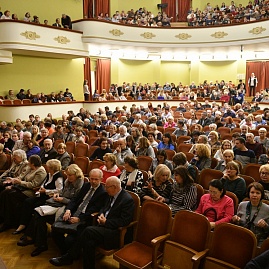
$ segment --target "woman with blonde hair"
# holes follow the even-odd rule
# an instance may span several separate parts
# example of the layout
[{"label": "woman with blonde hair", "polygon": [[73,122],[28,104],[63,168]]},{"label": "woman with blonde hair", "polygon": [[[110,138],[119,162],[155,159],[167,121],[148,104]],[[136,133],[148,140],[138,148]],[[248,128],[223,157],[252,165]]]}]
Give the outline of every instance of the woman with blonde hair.
[{"label": "woman with blonde hair", "polygon": [[196,144],[195,147],[195,156],[191,161],[190,163],[196,166],[199,170],[200,171],[204,169],[212,167],[211,166],[211,153],[209,147],[205,144]]},{"label": "woman with blonde hair", "polygon": [[138,144],[135,149],[136,155],[137,156],[148,156],[154,159],[155,157],[155,153],[151,145],[150,144],[149,140],[145,137],[140,137],[138,143]]},{"label": "woman with blonde hair", "polygon": [[221,148],[218,150],[216,152],[214,156],[214,158],[216,158],[219,162],[224,160],[223,156],[223,152],[227,149],[232,149],[232,145],[231,141],[226,139],[227,140],[223,140],[221,144]]},{"label": "woman with blonde hair", "polygon": [[151,179],[148,180],[148,184],[142,189],[140,196],[142,200],[157,200],[157,201],[161,200],[166,203],[168,203],[172,188],[172,183],[170,182],[171,172],[169,168],[165,165],[163,164],[159,164],[156,168],[153,175],[153,180]]},{"label": "woman with blonde hair", "polygon": [[121,173],[121,172],[117,165],[117,157],[112,153],[106,153],[103,158],[105,163],[104,165],[100,167],[100,169],[103,173],[103,178],[102,182],[104,182],[105,183],[107,178],[112,176],[116,176],[118,177]]},{"label": "woman with blonde hair", "polygon": [[219,136],[217,132],[215,131],[211,131],[208,136],[209,138],[209,142],[208,140],[210,147],[211,145],[211,156],[214,156],[217,151],[221,148],[221,144],[219,140]]}]

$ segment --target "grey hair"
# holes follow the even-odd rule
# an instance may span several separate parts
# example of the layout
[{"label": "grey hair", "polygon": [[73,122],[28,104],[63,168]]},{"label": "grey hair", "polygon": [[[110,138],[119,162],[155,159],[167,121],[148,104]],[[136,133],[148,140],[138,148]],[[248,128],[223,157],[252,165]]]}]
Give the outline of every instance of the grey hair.
[{"label": "grey hair", "polygon": [[29,131],[25,131],[23,134],[23,137],[27,136],[32,137],[32,135]]},{"label": "grey hair", "polygon": [[100,170],[99,168],[95,168],[90,171],[89,175],[90,177],[93,172],[98,172],[99,174],[99,178],[102,179],[103,179],[103,174],[102,170]]},{"label": "grey hair", "polygon": [[112,181],[110,182],[115,185],[117,188],[121,188],[121,182],[119,178],[115,176],[110,176],[112,177],[108,177],[106,181],[106,184],[108,181]]},{"label": "grey hair", "polygon": [[13,151],[13,155],[18,156],[23,160],[21,161],[26,161],[27,159],[26,152],[24,150],[20,149]]}]

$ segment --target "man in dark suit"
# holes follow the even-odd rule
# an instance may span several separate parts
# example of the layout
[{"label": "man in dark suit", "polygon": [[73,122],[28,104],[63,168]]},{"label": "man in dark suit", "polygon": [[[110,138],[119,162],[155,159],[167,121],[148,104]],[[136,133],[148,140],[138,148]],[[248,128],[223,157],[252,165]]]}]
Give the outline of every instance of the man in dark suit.
[{"label": "man in dark suit", "polygon": [[51,25],[53,26],[61,28],[62,27],[60,23],[60,19],[58,18],[57,18],[55,23]]},{"label": "man in dark suit", "polygon": [[60,249],[62,253],[66,253],[68,249],[70,249],[72,245],[81,233],[87,226],[92,225],[92,218],[91,214],[99,211],[103,207],[108,196],[106,192],[103,184],[101,184],[103,177],[103,172],[99,169],[93,169],[90,171],[89,178],[90,182],[84,184],[77,196],[72,199],[66,207],[63,215],[55,222],[65,222],[66,226],[77,225],[77,232],[65,236],[65,231],[56,230],[52,230],[52,235],[56,243]]},{"label": "man in dark suit", "polygon": [[198,124],[199,124],[204,127],[205,126],[207,126],[211,124],[211,120],[207,117],[207,112],[202,112],[202,113],[201,117],[197,123]]},{"label": "man in dark suit", "polygon": [[56,157],[57,153],[57,151],[53,148],[53,144],[52,140],[47,138],[48,139],[45,139],[43,144],[44,146],[43,150],[42,148],[39,154],[40,158],[41,158],[42,164],[46,164],[47,161]]},{"label": "man in dark suit", "polygon": [[74,259],[77,259],[82,249],[83,249],[83,268],[86,269],[95,268],[95,250],[96,246],[102,246],[108,249],[116,248],[119,247],[119,227],[126,226],[132,221],[134,209],[134,202],[131,196],[123,189],[121,189],[121,182],[117,177],[113,176],[107,179],[106,184],[106,190],[109,196],[104,207],[100,211],[98,219],[99,226],[88,226],[83,232],[71,249],[64,255],[60,257],[50,259],[50,263],[56,266],[68,265],[72,263]]}]

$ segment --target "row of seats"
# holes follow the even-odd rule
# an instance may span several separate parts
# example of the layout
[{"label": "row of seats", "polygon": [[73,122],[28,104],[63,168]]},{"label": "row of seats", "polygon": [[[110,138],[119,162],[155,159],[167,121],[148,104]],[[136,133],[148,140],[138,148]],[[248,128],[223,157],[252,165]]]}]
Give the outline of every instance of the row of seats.
[{"label": "row of seats", "polygon": [[[13,100],[3,99],[5,100],[0,100],[0,104],[5,105],[17,105],[32,104],[32,101],[30,99],[26,99],[20,100],[19,99]],[[72,98],[67,97],[65,97],[66,101],[67,102],[73,101],[70,99]]]},{"label": "row of seats", "polygon": [[136,225],[136,230],[133,242],[125,246],[121,245],[119,250],[111,250],[105,254],[111,255],[113,253],[113,258],[123,266],[130,268],[145,268],[150,266],[155,269],[160,268],[180,269],[193,268],[198,268],[203,260],[203,268],[211,269],[232,268],[244,268],[247,262],[262,251],[268,249],[267,242],[257,252],[257,242],[256,238],[252,232],[245,228],[226,223],[220,224],[216,227],[214,232],[212,232],[207,218],[202,215],[189,211],[182,210],[176,214],[172,220],[170,208],[164,204],[151,201],[143,203],[139,219],[133,221],[132,225]]}]

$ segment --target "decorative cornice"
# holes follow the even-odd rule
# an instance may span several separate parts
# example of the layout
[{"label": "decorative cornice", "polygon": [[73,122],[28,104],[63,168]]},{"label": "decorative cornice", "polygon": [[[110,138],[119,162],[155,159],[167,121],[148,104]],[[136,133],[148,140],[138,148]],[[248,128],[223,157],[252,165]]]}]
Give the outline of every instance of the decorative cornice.
[{"label": "decorative cornice", "polygon": [[57,36],[59,37],[55,37],[54,40],[61,44],[66,44],[70,42],[70,41],[67,37],[61,36]]},{"label": "decorative cornice", "polygon": [[114,29],[108,32],[115,36],[120,36],[124,34],[123,32],[122,32],[118,29]]},{"label": "decorative cornice", "polygon": [[155,37],[157,36],[152,33],[149,32],[145,32],[142,34],[139,35],[143,37],[146,39],[153,39],[151,38]]},{"label": "decorative cornice", "polygon": [[28,31],[27,31],[20,33],[21,36],[25,36],[27,38],[25,39],[36,40],[38,38],[40,38],[40,35],[37,35],[36,32]]},{"label": "decorative cornice", "polygon": [[217,32],[216,32],[210,36],[217,38],[224,38],[222,37],[229,35],[227,33],[223,32],[219,32],[221,31]]},{"label": "decorative cornice", "polygon": [[266,30],[266,28],[260,27],[256,27],[254,28],[248,32],[251,33],[255,35],[261,34],[262,32]]},{"label": "decorative cornice", "polygon": [[181,40],[185,40],[191,38],[192,36],[186,33],[181,33],[177,35],[174,37],[181,39]]}]

